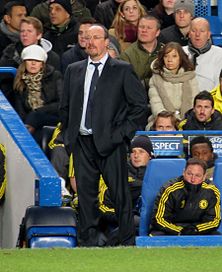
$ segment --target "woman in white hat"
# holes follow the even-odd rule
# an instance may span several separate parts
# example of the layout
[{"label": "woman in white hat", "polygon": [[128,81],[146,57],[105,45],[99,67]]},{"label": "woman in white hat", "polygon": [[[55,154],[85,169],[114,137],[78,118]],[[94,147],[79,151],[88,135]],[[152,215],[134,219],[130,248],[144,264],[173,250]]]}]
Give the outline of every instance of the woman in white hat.
[{"label": "woman in white hat", "polygon": [[41,128],[46,125],[56,125],[59,120],[58,112],[59,102],[61,97],[63,81],[61,73],[46,63],[47,58],[47,54],[41,46],[37,45],[31,45],[24,48],[21,55],[22,61],[23,61],[18,68],[14,82],[15,102],[15,109],[20,116],[29,131],[33,135],[37,142],[41,142]]}]

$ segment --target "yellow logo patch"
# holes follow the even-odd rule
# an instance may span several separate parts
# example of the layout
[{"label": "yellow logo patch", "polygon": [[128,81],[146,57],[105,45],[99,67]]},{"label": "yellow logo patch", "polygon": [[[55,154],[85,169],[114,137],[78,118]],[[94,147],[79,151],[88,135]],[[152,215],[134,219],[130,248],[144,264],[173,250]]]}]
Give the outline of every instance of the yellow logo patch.
[{"label": "yellow logo patch", "polygon": [[182,200],[181,203],[180,208],[183,209],[185,205],[185,200]]},{"label": "yellow logo patch", "polygon": [[200,201],[199,204],[200,209],[206,209],[208,206],[208,201],[204,199]]}]

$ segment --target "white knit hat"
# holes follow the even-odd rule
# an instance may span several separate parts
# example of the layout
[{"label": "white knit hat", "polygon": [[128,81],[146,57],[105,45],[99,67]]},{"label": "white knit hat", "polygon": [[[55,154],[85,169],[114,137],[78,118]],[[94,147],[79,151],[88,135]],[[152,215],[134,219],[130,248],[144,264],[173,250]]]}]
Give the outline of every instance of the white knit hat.
[{"label": "white knit hat", "polygon": [[35,45],[31,45],[24,48],[21,54],[22,61],[23,60],[36,60],[46,62],[47,58],[48,57],[46,52],[41,46],[34,44]]}]

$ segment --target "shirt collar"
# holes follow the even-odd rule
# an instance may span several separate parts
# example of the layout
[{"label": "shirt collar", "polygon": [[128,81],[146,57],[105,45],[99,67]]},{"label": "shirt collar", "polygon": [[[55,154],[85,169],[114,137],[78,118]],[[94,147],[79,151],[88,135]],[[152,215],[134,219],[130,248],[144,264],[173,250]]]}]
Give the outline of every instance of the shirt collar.
[{"label": "shirt collar", "polygon": [[98,63],[99,61],[104,67],[106,60],[107,62],[107,60],[109,56],[107,52],[100,60],[95,62],[96,61],[93,61],[89,56],[88,59],[88,65],[92,62]]}]

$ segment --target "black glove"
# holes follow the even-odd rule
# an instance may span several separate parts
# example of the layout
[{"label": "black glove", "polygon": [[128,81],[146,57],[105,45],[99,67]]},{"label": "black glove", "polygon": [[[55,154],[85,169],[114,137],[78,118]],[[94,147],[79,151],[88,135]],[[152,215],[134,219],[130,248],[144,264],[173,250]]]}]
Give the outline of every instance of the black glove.
[{"label": "black glove", "polygon": [[180,233],[180,235],[198,235],[198,229],[193,225],[189,225],[191,226],[187,226],[182,229]]}]

